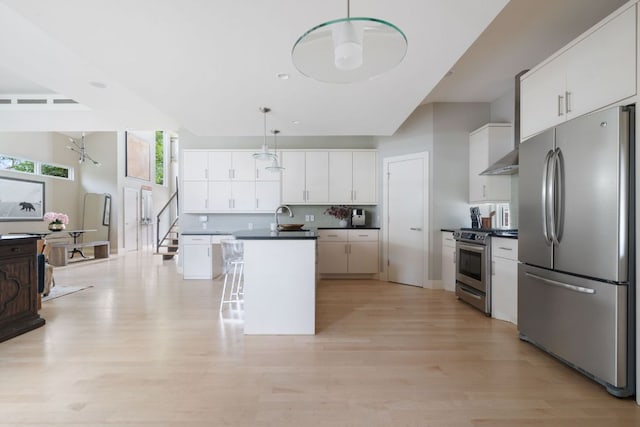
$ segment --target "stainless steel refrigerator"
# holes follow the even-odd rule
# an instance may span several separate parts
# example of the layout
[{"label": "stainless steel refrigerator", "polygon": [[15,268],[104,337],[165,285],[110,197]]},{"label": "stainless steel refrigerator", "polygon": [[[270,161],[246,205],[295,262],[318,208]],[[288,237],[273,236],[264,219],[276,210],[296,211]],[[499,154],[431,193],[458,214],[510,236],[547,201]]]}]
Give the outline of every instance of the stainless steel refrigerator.
[{"label": "stainless steel refrigerator", "polygon": [[519,218],[518,325],[520,338],[539,347],[604,385],[611,394],[622,397],[635,394],[634,285],[634,130],[634,107],[616,107],[577,118],[535,136],[521,143],[519,164]]}]

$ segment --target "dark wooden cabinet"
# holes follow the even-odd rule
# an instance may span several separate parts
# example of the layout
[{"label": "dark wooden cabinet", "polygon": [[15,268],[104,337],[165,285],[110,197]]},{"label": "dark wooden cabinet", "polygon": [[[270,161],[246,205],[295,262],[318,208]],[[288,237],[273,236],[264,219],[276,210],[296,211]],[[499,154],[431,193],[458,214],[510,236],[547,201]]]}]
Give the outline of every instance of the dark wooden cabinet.
[{"label": "dark wooden cabinet", "polygon": [[36,264],[37,246],[35,237],[24,237],[2,236],[0,240],[0,342],[1,342],[44,325],[45,320],[40,317],[38,313],[37,268]]}]

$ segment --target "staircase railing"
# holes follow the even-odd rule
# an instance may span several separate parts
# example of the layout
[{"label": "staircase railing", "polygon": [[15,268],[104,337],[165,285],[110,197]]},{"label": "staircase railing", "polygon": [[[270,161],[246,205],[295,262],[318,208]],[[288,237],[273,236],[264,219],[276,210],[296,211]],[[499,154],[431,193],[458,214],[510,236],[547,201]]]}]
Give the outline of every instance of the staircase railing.
[{"label": "staircase railing", "polygon": [[161,244],[167,237],[178,221],[179,209],[179,199],[178,190],[176,190],[159,212],[156,219],[157,229],[157,233],[156,252],[159,252]]}]

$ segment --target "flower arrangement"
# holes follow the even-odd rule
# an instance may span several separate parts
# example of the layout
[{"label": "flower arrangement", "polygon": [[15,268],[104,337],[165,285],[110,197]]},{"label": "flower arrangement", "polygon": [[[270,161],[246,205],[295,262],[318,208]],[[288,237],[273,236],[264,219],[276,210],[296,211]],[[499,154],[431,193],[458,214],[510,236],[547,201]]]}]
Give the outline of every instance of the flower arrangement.
[{"label": "flower arrangement", "polygon": [[324,214],[327,214],[332,216],[340,220],[345,220],[349,217],[350,211],[350,210],[347,206],[343,205],[338,205],[340,206],[332,206],[328,208],[324,211]]},{"label": "flower arrangement", "polygon": [[67,225],[69,222],[69,216],[63,213],[50,212],[46,212],[44,215],[44,221],[48,222],[50,224],[62,224]]}]

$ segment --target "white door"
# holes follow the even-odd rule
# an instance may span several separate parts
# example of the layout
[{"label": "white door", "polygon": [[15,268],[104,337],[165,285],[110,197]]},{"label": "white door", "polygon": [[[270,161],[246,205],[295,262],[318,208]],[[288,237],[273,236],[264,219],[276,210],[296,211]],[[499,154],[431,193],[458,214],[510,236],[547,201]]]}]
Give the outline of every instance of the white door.
[{"label": "white door", "polygon": [[353,152],[353,160],[352,165],[353,171],[352,175],[353,189],[353,203],[360,204],[373,204],[377,203],[377,190],[376,186],[377,180],[376,166],[377,158],[376,152],[370,151]]},{"label": "white door", "polygon": [[331,203],[342,204],[351,204],[353,199],[352,174],[353,163],[352,160],[352,152],[329,152],[329,199]]},{"label": "white door", "polygon": [[138,201],[138,190],[133,188],[124,188],[124,247],[125,251],[138,251],[138,226],[139,222]]},{"label": "white door", "polygon": [[305,161],[306,165],[306,203],[309,204],[317,204],[328,203],[329,199],[329,157],[328,152],[307,152]]},{"label": "white door", "polygon": [[420,153],[413,156],[407,156],[385,159],[385,176],[387,187],[387,216],[385,220],[388,232],[387,241],[387,259],[388,281],[417,286],[425,286],[427,274],[427,218],[426,214],[427,188],[427,175],[428,161],[427,153]]},{"label": "white door", "polygon": [[304,203],[306,198],[305,183],[305,153],[302,151],[294,151],[290,152],[281,152],[282,165],[286,168],[282,173],[282,203],[300,204]]}]

